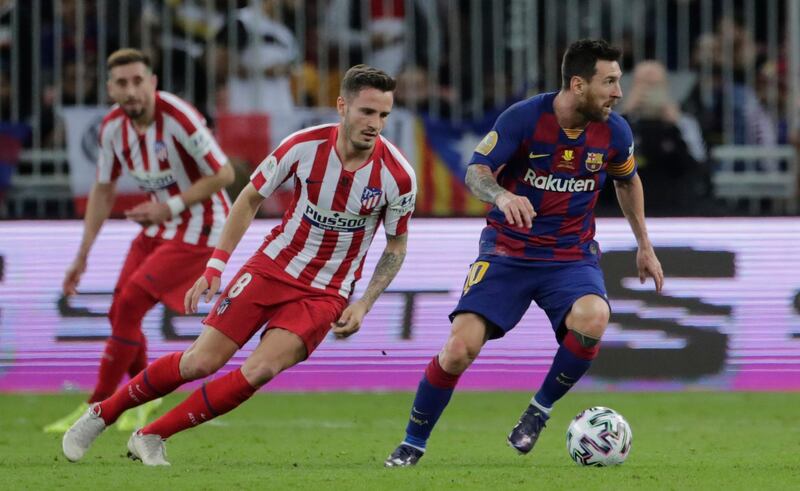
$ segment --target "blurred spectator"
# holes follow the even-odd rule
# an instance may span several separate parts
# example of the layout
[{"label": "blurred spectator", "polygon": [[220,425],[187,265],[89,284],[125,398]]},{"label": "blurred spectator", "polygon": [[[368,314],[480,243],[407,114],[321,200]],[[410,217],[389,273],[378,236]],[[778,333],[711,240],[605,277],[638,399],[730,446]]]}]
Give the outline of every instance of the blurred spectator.
[{"label": "blurred spectator", "polygon": [[[362,62],[380,69],[393,76],[397,75],[409,60],[409,55],[413,54],[415,63],[437,67],[440,61],[441,38],[436,2],[427,0],[331,0],[325,15],[326,21],[327,38],[333,45],[348,51],[347,60],[339,60],[351,65]],[[409,22],[407,18],[411,18],[416,29],[408,31]],[[409,49],[412,44],[415,48],[412,54]]]},{"label": "blurred spectator", "polygon": [[236,32],[232,37],[225,28],[218,38],[224,42],[234,37],[236,45],[230,48],[219,60],[227,66],[228,57],[234,55],[230,50],[235,49],[235,71],[227,82],[227,111],[233,113],[269,113],[274,120],[291,114],[294,108],[290,79],[293,67],[299,56],[298,43],[292,31],[282,23],[280,14],[287,5],[283,0],[252,0],[250,5],[237,11],[235,26]]},{"label": "blurred spectator", "polygon": [[433,85],[426,69],[420,66],[412,65],[404,68],[397,76],[397,86],[394,94],[396,105],[419,113],[445,119],[450,118],[451,114],[450,102],[443,98],[438,85]]},{"label": "blurred spectator", "polygon": [[706,149],[699,125],[694,118],[681,112],[677,105],[670,97],[666,71],[663,65],[655,61],[646,61],[638,64],[634,69],[632,86],[626,98],[621,111],[631,125],[635,138],[636,157],[640,175],[646,186],[645,203],[648,213],[655,215],[684,214],[697,214],[699,203],[707,196],[709,176],[706,165]]}]

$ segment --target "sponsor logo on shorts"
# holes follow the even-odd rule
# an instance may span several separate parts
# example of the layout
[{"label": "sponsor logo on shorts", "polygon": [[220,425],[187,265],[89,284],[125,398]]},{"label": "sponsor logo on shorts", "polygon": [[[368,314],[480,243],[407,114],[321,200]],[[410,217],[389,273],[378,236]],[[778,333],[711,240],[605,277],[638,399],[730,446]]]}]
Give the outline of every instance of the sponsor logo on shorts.
[{"label": "sponsor logo on shorts", "polygon": [[231,302],[231,298],[229,297],[225,297],[220,303],[216,310],[216,314],[218,315],[222,315],[227,309]]},{"label": "sponsor logo on shorts", "polygon": [[304,219],[312,224],[324,230],[339,232],[355,232],[364,229],[367,221],[368,217],[344,212],[336,212],[329,210],[322,209],[311,203],[308,203],[304,212]]}]

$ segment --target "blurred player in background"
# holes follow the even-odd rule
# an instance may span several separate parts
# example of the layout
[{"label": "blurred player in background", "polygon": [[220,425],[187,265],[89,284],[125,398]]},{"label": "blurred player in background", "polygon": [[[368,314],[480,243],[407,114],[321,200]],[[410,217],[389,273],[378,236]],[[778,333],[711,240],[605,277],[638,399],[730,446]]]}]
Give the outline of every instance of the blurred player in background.
[{"label": "blurred player in background", "polygon": [[494,204],[480,239],[479,256],[467,275],[460,301],[451,315],[452,331],[442,351],[431,360],[418,387],[404,440],[384,462],[387,467],[415,465],[424,453],[429,435],[449,400],[461,374],[471,365],[487,340],[500,338],[516,326],[533,300],[546,312],[560,346],[544,381],[508,437],[508,443],[520,453],[529,453],[548,419],[552,406],[583,376],[598,353],[599,344],[610,317],[603,276],[598,264],[600,250],[594,239],[594,207],[607,175],[613,178],[618,200],[638,243],[636,266],[641,281],[653,276],[657,292],[662,289],[663,273],[646,231],[641,181],[636,173],[631,130],[623,118],[611,110],[622,96],[620,85],[619,51],[600,40],[584,40],[573,43],[563,57],[561,92],[541,94],[511,106],[498,118],[493,129],[476,148],[465,179],[472,192],[484,201]]},{"label": "blurred player in background", "polygon": [[[363,318],[400,269],[406,253],[408,223],[414,207],[416,188],[414,170],[393,144],[380,135],[393,104],[394,80],[382,71],[360,64],[346,72],[337,106],[341,123],[317,126],[291,134],[259,166],[233,206],[220,241],[205,272],[186,295],[186,312],[195,312],[202,293],[208,302],[220,286],[220,276],[230,255],[249,226],[262,201],[287,179],[294,183],[295,195],[281,222],[231,281],[206,319],[204,330],[189,349],[159,358],[108,399],[92,406],[65,435],[62,448],[69,461],[79,460],[97,436],[125,410],[174,391],[184,383],[214,374],[266,323],[266,332],[243,366],[205,384],[168,413],[133,434],[128,443],[129,452],[147,465],[166,465],[164,439],[234,409],[281,372],[308,358],[331,328],[337,337],[346,337],[359,330]],[[355,283],[360,277],[367,250],[382,220],[388,241],[362,298],[347,306]]]},{"label": "blurred player in background", "polygon": [[[66,295],[76,295],[79,281],[87,266],[87,258],[104,221],[109,217],[114,202],[116,181],[123,169],[136,180],[142,190],[150,194],[151,199],[125,212],[126,217],[142,225],[143,229],[132,243],[115,287],[109,315],[112,328],[100,364],[97,383],[89,399],[72,413],[44,428],[46,432],[64,432],[84,413],[89,405],[103,400],[113,394],[125,374],[132,378],[147,366],[146,341],[141,328],[142,317],[159,301],[175,311],[182,311],[184,293],[202,272],[220,237],[230,206],[230,201],[224,188],[234,179],[233,170],[196,109],[173,94],[156,90],[157,77],[152,73],[149,58],[136,49],[121,49],[111,54],[107,61],[109,76],[107,87],[109,95],[116,103],[103,120],[99,136],[100,147],[97,176],[89,197],[80,248],[64,279],[63,290]],[[121,422],[123,429],[130,430],[145,424],[148,411],[158,404],[151,404]]]}]

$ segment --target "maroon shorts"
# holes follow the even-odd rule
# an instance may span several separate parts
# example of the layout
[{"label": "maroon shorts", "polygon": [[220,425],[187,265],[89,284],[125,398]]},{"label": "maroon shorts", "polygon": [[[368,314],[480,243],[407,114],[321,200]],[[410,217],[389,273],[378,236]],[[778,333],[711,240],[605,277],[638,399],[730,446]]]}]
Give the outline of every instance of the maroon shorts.
[{"label": "maroon shorts", "polygon": [[329,331],[331,323],[337,321],[347,304],[347,300],[338,295],[300,283],[278,267],[271,258],[258,251],[239,271],[220,296],[217,302],[203,322],[226,335],[241,347],[265,324],[267,329],[282,328],[299,336],[305,345],[309,357]]},{"label": "maroon shorts", "polygon": [[149,237],[141,233],[133,240],[114,291],[115,295],[127,282],[133,282],[174,311],[184,313],[184,296],[194,283],[204,272],[206,264],[214,249],[210,247],[193,245],[177,241]]}]

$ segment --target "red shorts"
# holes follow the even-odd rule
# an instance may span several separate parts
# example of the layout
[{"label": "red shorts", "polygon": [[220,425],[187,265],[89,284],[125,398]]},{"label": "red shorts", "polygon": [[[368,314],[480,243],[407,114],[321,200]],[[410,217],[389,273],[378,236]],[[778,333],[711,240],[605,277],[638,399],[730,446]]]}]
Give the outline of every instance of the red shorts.
[{"label": "red shorts", "polygon": [[133,282],[174,311],[184,313],[184,295],[205,270],[206,264],[215,249],[208,247],[189,244],[177,241],[149,237],[141,233],[133,240],[113,293],[117,294],[128,282]]},{"label": "red shorts", "polygon": [[306,356],[310,356],[329,331],[331,323],[337,321],[347,304],[347,300],[338,295],[301,284],[282,270],[265,254],[257,251],[239,271],[220,296],[215,305],[203,322],[225,334],[241,347],[267,322],[267,329],[282,328],[295,334],[301,338],[307,350]]}]

